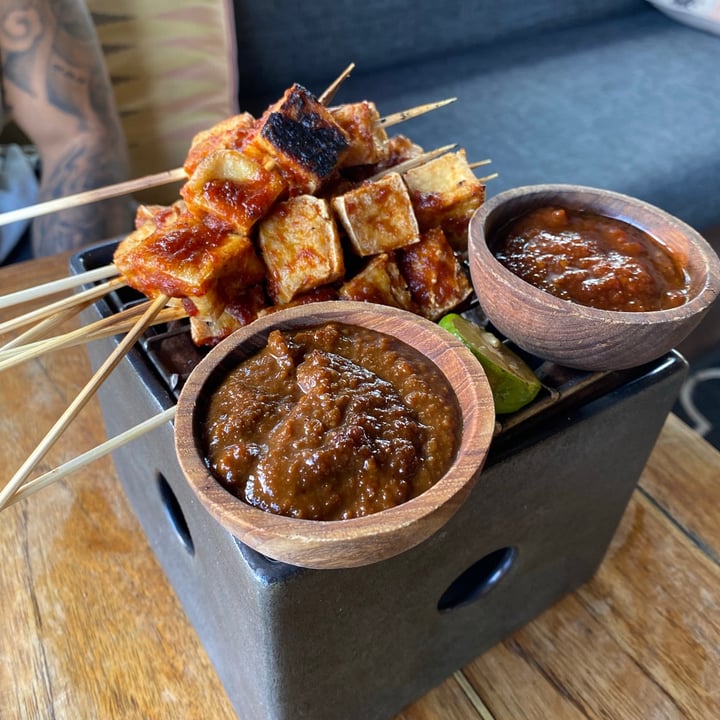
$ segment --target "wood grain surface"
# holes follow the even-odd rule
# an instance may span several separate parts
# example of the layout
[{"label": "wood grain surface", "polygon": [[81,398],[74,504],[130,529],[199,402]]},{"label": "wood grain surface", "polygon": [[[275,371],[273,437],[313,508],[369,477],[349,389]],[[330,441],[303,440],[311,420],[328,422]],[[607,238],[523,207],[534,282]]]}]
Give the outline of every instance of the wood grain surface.
[{"label": "wood grain surface", "polygon": [[[666,424],[604,562],[593,579],[401,713],[397,720],[505,720],[575,718],[647,719],[690,718],[711,720],[720,716],[720,454],[672,415]],[[236,718],[235,714],[200,643],[153,554],[125,498],[110,459],[106,457],[0,514],[0,599],[0,718],[67,719],[108,718]],[[0,383],[0,463],[5,483],[88,379],[91,372],[83,348],[42,357],[1,374]],[[37,469],[40,473],[105,439],[99,406],[92,400]],[[0,269],[0,294],[62,276],[67,271],[66,255]],[[0,321],[14,314],[3,310]]]}]

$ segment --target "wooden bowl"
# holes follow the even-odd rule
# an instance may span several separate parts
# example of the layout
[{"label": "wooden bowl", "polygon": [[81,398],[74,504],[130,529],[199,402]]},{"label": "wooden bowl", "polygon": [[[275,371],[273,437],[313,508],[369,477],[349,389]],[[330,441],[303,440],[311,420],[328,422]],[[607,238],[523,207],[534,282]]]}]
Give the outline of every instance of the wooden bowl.
[{"label": "wooden bowl", "polygon": [[[582,370],[617,370],[637,366],[661,357],[684,339],[698,324],[717,296],[720,288],[720,262],[715,252],[698,232],[659,208],[625,195],[600,189],[569,185],[539,185],[516,188],[499,194],[480,207],[472,219],[469,228],[469,259],[473,285],[484,314],[497,329],[521,348],[541,358]],[[690,279],[689,301],[673,309],[648,312],[625,312],[596,309],[558,298],[525,282],[500,263],[491,250],[495,233],[506,223],[531,209],[547,205],[556,205],[576,210],[582,209],[622,220],[647,232],[684,260]]]},{"label": "wooden bowl", "polygon": [[[355,567],[386,559],[413,547],[439,529],[456,511],[477,479],[483,465],[494,429],[494,409],[491,390],[480,364],[462,344],[435,324],[404,311],[366,303],[334,301],[306,305],[276,312],[255,321],[232,335],[211,351],[192,372],[179,398],[175,423],[176,452],[181,466],[192,488],[214,518],[243,542],[268,557],[296,565],[320,569]],[[228,492],[216,479],[205,464],[202,427],[207,411],[208,399],[231,368],[263,347],[271,330],[311,327],[327,322],[337,322],[364,327],[395,337],[426,355],[448,380],[456,395],[462,423],[460,444],[453,463],[445,475],[427,491],[399,506],[360,518],[334,521],[303,520],[269,513],[250,505]]]}]

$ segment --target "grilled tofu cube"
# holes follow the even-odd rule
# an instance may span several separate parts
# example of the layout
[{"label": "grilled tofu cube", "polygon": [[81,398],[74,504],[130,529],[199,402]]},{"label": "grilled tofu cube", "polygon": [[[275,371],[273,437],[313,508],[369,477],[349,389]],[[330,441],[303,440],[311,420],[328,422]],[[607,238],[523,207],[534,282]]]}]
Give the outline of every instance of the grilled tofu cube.
[{"label": "grilled tofu cube", "polygon": [[397,260],[400,271],[408,286],[416,307],[420,314],[432,320],[436,320],[457,306],[472,293],[472,287],[441,228],[434,228],[422,234],[420,242],[397,252]]},{"label": "grilled tofu cube", "polygon": [[153,204],[148,205],[140,204],[137,209],[134,223],[137,230],[149,224],[151,226],[146,228],[147,232],[152,228],[166,227],[177,221],[178,217],[183,213],[187,211],[185,203],[179,200],[169,206]]},{"label": "grilled tofu cube", "polygon": [[452,246],[457,249],[465,249],[467,245],[467,226],[472,214],[485,200],[485,187],[476,177],[467,162],[465,150],[454,153],[445,154],[418,167],[407,171],[404,175],[419,225],[423,231],[435,226],[441,226]]},{"label": "grilled tofu cube", "polygon": [[249,238],[232,232],[222,223],[213,223],[211,217],[203,221],[188,212],[183,212],[173,222],[157,227],[150,221],[123,240],[114,253],[114,262],[130,286],[151,297],[161,293],[174,297],[199,298],[211,292],[222,277],[231,276],[239,283],[248,286],[261,282],[265,275],[265,268]]},{"label": "grilled tofu cube", "polygon": [[347,167],[361,165],[374,165],[388,158],[388,137],[383,127],[379,124],[380,116],[373,102],[365,101],[356,103],[346,104],[331,109],[331,113],[334,119],[345,132],[349,141],[349,148],[342,161],[342,166]]},{"label": "grilled tofu cube", "polygon": [[280,100],[269,108],[260,119],[257,130],[246,143],[243,151],[262,164],[268,159],[273,160],[288,186],[291,194],[314,194],[336,169],[349,147],[348,138],[331,114],[313,95],[300,85],[295,84],[288,89]]},{"label": "grilled tofu cube", "polygon": [[411,311],[415,310],[413,301],[408,287],[392,254],[388,253],[383,253],[372,258],[368,263],[365,268],[342,285],[339,291],[339,299],[369,302],[402,308]]},{"label": "grilled tofu cube", "polygon": [[377,180],[367,182],[344,194],[333,199],[333,208],[341,220],[353,249],[360,257],[378,254],[406,246],[419,241],[419,230],[407,188],[399,173],[390,173]]},{"label": "grilled tofu cube", "polygon": [[338,230],[327,201],[310,195],[301,195],[277,204],[260,224],[258,230],[258,240],[262,256],[267,267],[269,293],[276,303],[288,303],[299,294],[342,278],[345,272],[343,256]]},{"label": "grilled tofu cube", "polygon": [[[191,337],[196,345],[214,345],[238,329],[253,321],[267,304],[267,300],[263,289],[260,284],[231,293],[219,313],[209,316],[191,304],[187,311],[190,316]],[[219,295],[227,296],[229,288],[225,287],[220,290]]]},{"label": "grilled tofu cube", "polygon": [[285,188],[284,184],[278,173],[271,169],[267,169],[237,150],[218,150],[207,156],[197,167],[187,182],[181,189],[181,194],[191,212],[199,216],[207,213],[228,223],[241,235],[248,234],[254,223],[264,215],[278,198]]},{"label": "grilled tofu cube", "polygon": [[255,128],[257,120],[249,113],[242,113],[223,120],[206,130],[199,132],[193,137],[189,151],[184,164],[184,168],[188,176],[192,175],[198,164],[208,155],[216,150],[229,149],[240,149],[247,138]]}]

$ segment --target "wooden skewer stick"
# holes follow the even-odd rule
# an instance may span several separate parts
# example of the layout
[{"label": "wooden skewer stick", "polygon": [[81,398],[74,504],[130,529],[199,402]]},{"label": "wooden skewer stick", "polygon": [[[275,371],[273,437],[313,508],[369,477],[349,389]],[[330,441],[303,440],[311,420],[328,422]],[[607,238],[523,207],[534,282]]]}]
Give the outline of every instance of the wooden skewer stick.
[{"label": "wooden skewer stick", "polygon": [[[24,220],[67,209],[183,180],[187,177],[184,167],[174,169],[108,186],[36,204],[0,214],[0,227],[19,220]],[[379,126],[388,127],[400,123],[456,101],[457,97],[415,107],[386,116],[378,120]],[[355,66],[352,62],[343,72],[325,91],[317,100],[326,106],[333,98],[343,81],[349,76]],[[5,307],[4,298],[0,298],[0,308]],[[35,289],[32,288],[21,293],[30,293]]]},{"label": "wooden skewer stick", "polygon": [[28,345],[31,342],[39,339],[44,336],[51,330],[66,320],[74,316],[94,302],[93,298],[86,300],[79,304],[75,304],[42,320],[36,325],[16,337],[0,347],[0,359],[6,351]]},{"label": "wooden skewer stick", "polygon": [[20,220],[24,220],[83,205],[132,193],[138,191],[167,184],[186,179],[186,174],[182,167],[148,176],[98,188],[28,206],[0,214],[0,227]]},{"label": "wooden skewer stick", "polygon": [[450,144],[431,151],[426,152],[402,162],[396,165],[388,167],[370,177],[367,181],[374,181],[390,173],[396,172],[401,173],[419,166],[452,150],[457,147],[457,144]]},{"label": "wooden skewer stick", "polygon": [[2,309],[74,288],[87,283],[106,279],[118,275],[118,270],[113,264],[82,273],[70,276],[12,293],[0,297],[0,309]]},{"label": "wooden skewer stick", "polygon": [[355,63],[350,63],[346,68],[330,86],[318,97],[318,101],[322,104],[326,106],[331,102],[337,91],[342,84],[349,76],[355,67]]},{"label": "wooden skewer stick", "polygon": [[[147,303],[100,320],[87,326],[76,329],[55,337],[5,349],[0,352],[0,372],[45,354],[55,351],[72,347],[126,332],[131,329],[138,316],[147,309],[149,303]],[[170,307],[164,309],[156,315],[151,325],[165,323],[186,318],[187,314],[182,307]]]},{"label": "wooden skewer stick", "polygon": [[473,169],[478,167],[487,165],[492,163],[492,159],[486,159],[478,161],[477,161],[470,163],[469,164],[470,169]]},{"label": "wooden skewer stick", "polygon": [[490,181],[499,177],[499,173],[496,172],[489,175],[479,178],[478,179],[479,182],[485,183]]},{"label": "wooden skewer stick", "polygon": [[418,106],[380,118],[376,124],[386,128],[406,121],[450,104],[458,99],[454,97],[447,99]]},{"label": "wooden skewer stick", "polygon": [[115,278],[102,284],[29,312],[0,324],[0,334],[22,327],[72,307],[77,306],[90,299],[95,300],[126,284],[124,278]]},{"label": "wooden skewer stick", "polygon": [[113,351],[38,445],[7,484],[0,492],[0,510],[4,507],[12,496],[24,482],[36,466],[85,405],[87,404],[101,384],[123,358],[128,351],[168,301],[167,295],[159,295],[119,345]]},{"label": "wooden skewer stick", "polygon": [[59,466],[26,483],[17,490],[6,503],[5,508],[44,488],[136,439],[174,419],[177,407],[173,407],[102,443],[94,448]]}]

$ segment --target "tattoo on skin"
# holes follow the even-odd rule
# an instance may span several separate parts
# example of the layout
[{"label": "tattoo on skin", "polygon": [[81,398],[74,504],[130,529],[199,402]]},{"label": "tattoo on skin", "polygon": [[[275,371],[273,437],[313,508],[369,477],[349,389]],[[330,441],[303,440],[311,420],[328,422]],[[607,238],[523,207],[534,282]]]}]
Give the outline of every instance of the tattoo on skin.
[{"label": "tattoo on skin", "polygon": [[36,95],[32,83],[34,60],[44,29],[43,20],[37,7],[31,2],[25,6],[19,3],[9,3],[2,10],[3,14],[0,18],[0,45],[3,49],[3,74],[12,82],[29,94]]},{"label": "tattoo on skin", "polygon": [[[5,93],[15,120],[28,137],[38,146],[42,160],[39,201],[65,196],[125,180],[128,175],[127,149],[118,117],[114,109],[111,86],[105,70],[102,53],[88,9],[83,0],[0,0],[0,46]],[[45,255],[124,234],[132,229],[135,205],[132,199],[121,198],[76,208],[35,219],[33,223],[33,248],[36,255]]]},{"label": "tattoo on skin", "polygon": [[[127,198],[120,198],[60,212],[53,215],[37,218],[33,225],[33,246],[36,255],[78,248],[88,243],[110,238],[128,230],[128,224],[134,210],[132,201]],[[79,143],[70,150],[45,183],[44,200],[60,197],[116,182],[117,173],[114,153],[102,148],[88,148]]]}]

